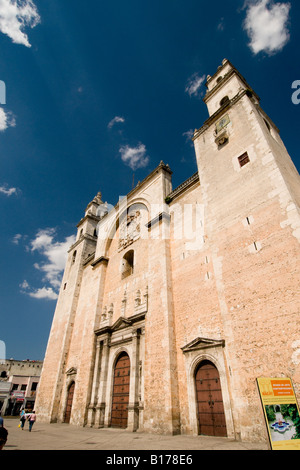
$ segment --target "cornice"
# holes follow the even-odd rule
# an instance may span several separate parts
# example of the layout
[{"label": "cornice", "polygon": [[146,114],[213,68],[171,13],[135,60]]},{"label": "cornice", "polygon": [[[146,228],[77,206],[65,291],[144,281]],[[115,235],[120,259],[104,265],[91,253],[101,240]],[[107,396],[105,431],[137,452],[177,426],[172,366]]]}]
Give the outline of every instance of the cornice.
[{"label": "cornice", "polygon": [[94,331],[95,335],[98,336],[105,334],[107,334],[111,335],[113,332],[130,327],[136,323],[144,320],[145,318],[145,313],[141,313],[137,314],[127,318],[123,317],[119,317],[113,325],[109,326],[105,326]]},{"label": "cornice", "polygon": [[205,349],[219,347],[225,347],[225,340],[218,340],[200,337],[198,337],[180,349],[185,353],[186,353],[194,351],[201,349]]},{"label": "cornice", "polygon": [[86,239],[96,243],[97,242],[97,238],[91,235],[87,234],[84,234],[69,248],[68,253],[69,253],[78,245],[84,240]]},{"label": "cornice", "polygon": [[98,222],[100,221],[100,217],[96,216],[92,214],[88,214],[84,216],[79,222],[76,226],[78,229],[87,219],[91,219]]},{"label": "cornice", "polygon": [[[254,91],[243,76],[239,73],[237,69],[236,69],[230,64],[232,67],[227,74],[225,74],[221,81],[215,85],[215,87],[211,90],[206,92],[206,94],[203,99],[203,100],[205,104],[208,100],[212,96],[223,87],[226,82],[234,75],[237,75],[240,79],[245,85],[246,89],[250,90],[253,95],[255,96],[258,101],[260,101],[259,97]],[[215,75],[208,80],[207,83],[212,80],[214,76],[218,74],[219,73],[221,69],[214,74]]]},{"label": "cornice", "polygon": [[167,204],[171,203],[173,199],[179,196],[188,189],[195,184],[199,182],[199,176],[198,172],[196,172],[190,177],[182,183],[170,193],[168,194],[166,198],[166,202]]},{"label": "cornice", "polygon": [[197,131],[196,129],[194,135],[192,138],[193,142],[195,140],[217,120],[218,120],[225,111],[229,109],[234,105],[242,98],[246,95],[249,95],[249,90],[242,90],[244,91],[238,93],[235,97],[228,101],[222,106],[212,115],[211,115]]}]

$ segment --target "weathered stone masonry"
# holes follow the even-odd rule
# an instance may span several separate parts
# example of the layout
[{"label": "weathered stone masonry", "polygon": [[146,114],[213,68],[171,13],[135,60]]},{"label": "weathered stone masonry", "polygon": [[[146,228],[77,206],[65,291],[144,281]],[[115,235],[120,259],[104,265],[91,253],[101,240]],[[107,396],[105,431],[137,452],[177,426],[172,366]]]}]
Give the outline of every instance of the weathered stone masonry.
[{"label": "weathered stone masonry", "polygon": [[[132,431],[143,430],[147,432],[220,435],[254,441],[266,437],[255,379],[259,377],[286,376],[291,378],[298,398],[300,390],[299,297],[300,186],[298,174],[280,138],[278,129],[261,108],[260,99],[230,62],[225,59],[216,73],[207,79],[205,101],[210,115],[202,127],[196,130],[193,137],[198,168],[198,172],[172,191],[170,167],[163,162],[128,194],[125,202],[120,201],[108,214],[99,193],[87,207],[84,218],[79,222],[77,240],[70,249],[48,343],[36,404],[39,419],[99,427],[120,425]],[[203,383],[209,375],[217,390],[215,396],[207,395]]]}]

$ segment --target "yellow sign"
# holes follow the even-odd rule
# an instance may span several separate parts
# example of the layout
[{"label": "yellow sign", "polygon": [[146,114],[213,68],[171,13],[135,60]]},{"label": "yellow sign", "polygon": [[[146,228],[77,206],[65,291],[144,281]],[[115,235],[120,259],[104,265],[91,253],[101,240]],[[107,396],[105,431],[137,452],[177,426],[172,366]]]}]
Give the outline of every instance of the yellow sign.
[{"label": "yellow sign", "polygon": [[257,382],[266,422],[269,437],[272,450],[300,450],[300,417],[299,410],[291,379],[287,378],[258,378]]}]

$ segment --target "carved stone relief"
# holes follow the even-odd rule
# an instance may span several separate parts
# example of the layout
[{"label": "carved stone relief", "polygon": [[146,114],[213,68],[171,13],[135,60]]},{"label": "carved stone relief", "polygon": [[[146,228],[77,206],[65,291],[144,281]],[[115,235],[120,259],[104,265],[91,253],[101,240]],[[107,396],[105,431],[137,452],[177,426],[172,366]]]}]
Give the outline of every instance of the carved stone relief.
[{"label": "carved stone relief", "polygon": [[139,210],[138,210],[128,214],[122,222],[121,221],[119,232],[119,251],[125,248],[131,244],[138,239],[139,240],[141,227],[140,228],[141,214]]}]

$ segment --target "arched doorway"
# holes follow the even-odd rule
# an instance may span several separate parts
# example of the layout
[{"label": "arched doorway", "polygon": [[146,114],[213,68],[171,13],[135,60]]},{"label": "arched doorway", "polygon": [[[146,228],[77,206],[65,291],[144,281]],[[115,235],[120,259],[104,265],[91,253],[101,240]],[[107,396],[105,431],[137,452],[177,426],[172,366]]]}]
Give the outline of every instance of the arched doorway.
[{"label": "arched doorway", "polygon": [[219,372],[218,371],[214,364],[209,361],[204,361],[200,363],[195,372],[195,378],[198,425],[198,433],[203,435],[226,437],[227,433],[222,394]]},{"label": "arched doorway", "polygon": [[71,412],[73,399],[75,384],[73,381],[69,387],[67,397],[66,409],[65,410],[64,423],[69,423],[70,421]]},{"label": "arched doorway", "polygon": [[130,360],[128,355],[124,352],[119,356],[115,365],[114,372],[113,394],[112,399],[111,422],[111,426],[114,427],[127,428],[128,414],[129,395],[130,375]]}]

